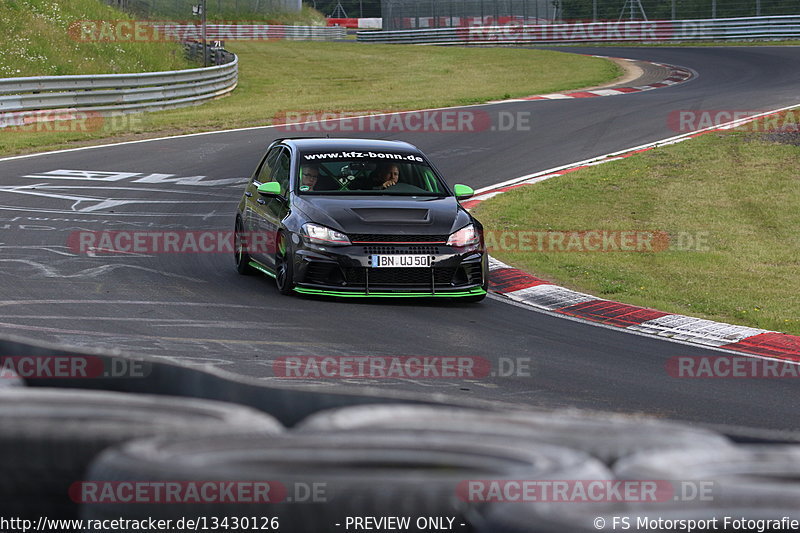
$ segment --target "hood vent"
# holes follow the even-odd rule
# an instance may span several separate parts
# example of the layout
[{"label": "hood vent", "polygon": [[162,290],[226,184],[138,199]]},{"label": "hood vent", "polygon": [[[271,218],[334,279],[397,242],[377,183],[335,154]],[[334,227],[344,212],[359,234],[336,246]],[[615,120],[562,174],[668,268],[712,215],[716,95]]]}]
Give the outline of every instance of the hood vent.
[{"label": "hood vent", "polygon": [[364,222],[373,223],[430,223],[430,214],[428,209],[410,208],[351,208],[351,211],[360,219]]}]

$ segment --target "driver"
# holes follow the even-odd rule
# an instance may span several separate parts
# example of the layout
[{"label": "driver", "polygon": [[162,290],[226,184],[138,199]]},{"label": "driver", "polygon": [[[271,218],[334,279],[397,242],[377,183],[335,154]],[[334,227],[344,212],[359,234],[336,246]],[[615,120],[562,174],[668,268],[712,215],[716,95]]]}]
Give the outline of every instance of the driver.
[{"label": "driver", "polygon": [[374,177],[374,189],[385,189],[393,186],[398,183],[400,173],[398,165],[389,163],[391,164],[382,164],[376,169]]}]

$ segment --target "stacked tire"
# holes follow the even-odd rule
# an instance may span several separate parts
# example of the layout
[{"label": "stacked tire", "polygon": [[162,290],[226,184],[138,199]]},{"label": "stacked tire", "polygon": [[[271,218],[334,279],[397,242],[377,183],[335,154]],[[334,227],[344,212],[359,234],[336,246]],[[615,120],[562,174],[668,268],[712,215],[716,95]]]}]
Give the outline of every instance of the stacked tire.
[{"label": "stacked tire", "polygon": [[81,497],[74,494],[74,488],[86,480],[85,472],[92,460],[106,448],[135,439],[156,436],[190,437],[195,438],[236,433],[267,435],[280,433],[285,429],[273,417],[240,405],[189,398],[81,390],[12,387],[0,389],[0,465],[0,516],[66,518],[76,517]]}]

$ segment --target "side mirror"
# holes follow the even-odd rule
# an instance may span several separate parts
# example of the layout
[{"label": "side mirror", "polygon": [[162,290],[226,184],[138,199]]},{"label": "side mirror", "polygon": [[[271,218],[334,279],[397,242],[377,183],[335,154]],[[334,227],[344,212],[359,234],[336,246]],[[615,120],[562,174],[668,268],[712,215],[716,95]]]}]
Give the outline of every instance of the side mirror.
[{"label": "side mirror", "polygon": [[454,187],[454,192],[457,200],[462,200],[470,198],[474,196],[475,192],[472,188],[466,185],[460,184],[456,184]]},{"label": "side mirror", "polygon": [[268,183],[263,183],[258,187],[257,191],[260,195],[264,196],[275,197],[281,196],[281,187],[280,183],[276,182],[266,182]]}]

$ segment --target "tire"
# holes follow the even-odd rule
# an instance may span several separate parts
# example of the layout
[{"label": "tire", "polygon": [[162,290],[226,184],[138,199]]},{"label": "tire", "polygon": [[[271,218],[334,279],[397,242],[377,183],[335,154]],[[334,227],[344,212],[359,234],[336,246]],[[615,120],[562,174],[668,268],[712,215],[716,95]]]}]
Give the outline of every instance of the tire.
[{"label": "tire", "polygon": [[275,269],[275,279],[277,288],[280,293],[284,295],[291,295],[294,291],[295,284],[294,281],[294,261],[290,243],[286,237],[285,232],[279,232],[276,244]]},{"label": "tire", "polygon": [[[698,527],[697,531],[742,531],[749,528],[725,522],[725,517],[749,520],[779,520],[783,517],[800,521],[800,447],[780,445],[744,445],[724,448],[713,447],[640,453],[619,461],[614,469],[618,479],[658,483],[658,501],[636,501],[581,504],[570,503],[521,505],[501,504],[488,506],[485,512],[485,527],[480,529],[481,533],[520,533],[534,531],[545,533],[607,531],[621,530],[620,523],[614,523],[614,517],[626,516],[633,525],[640,519],[687,520],[705,521],[718,520],[714,526]],[[678,529],[656,528],[656,531],[674,531]]]},{"label": "tire", "polygon": [[[299,487],[310,487],[315,483],[324,489],[324,495],[311,501],[275,501],[228,504],[211,503],[88,505],[81,510],[86,519],[104,519],[113,517],[173,519],[185,516],[279,516],[281,532],[296,533],[339,531],[346,516],[410,516],[414,520],[421,516],[447,516],[456,518],[454,530],[468,532],[470,528],[457,525],[466,522],[480,504],[468,503],[465,481],[480,479],[610,479],[610,473],[601,463],[577,451],[546,445],[521,447],[496,439],[472,438],[455,441],[439,436],[410,434],[380,435],[354,433],[347,435],[291,435],[264,437],[207,438],[200,440],[174,439],[152,439],[136,441],[105,451],[91,466],[88,478],[109,481],[143,481],[180,480],[186,482],[212,480],[270,481],[283,487],[290,498],[297,494]],[[404,531],[421,531],[412,522]]]},{"label": "tire", "polygon": [[689,452],[673,450],[656,453],[641,453],[619,462],[614,469],[619,479],[664,479],[687,480],[709,480],[714,482],[714,499],[722,498],[759,505],[787,505],[793,501],[796,509],[800,498],[800,445],[740,445],[729,449],[705,448]]},{"label": "tire", "polygon": [[535,442],[571,447],[593,455],[610,466],[621,458],[640,451],[694,447],[733,447],[732,443],[723,436],[713,432],[676,423],[647,418],[567,410],[538,410],[490,412],[455,408],[384,404],[356,406],[324,411],[312,415],[300,423],[297,430],[307,432],[328,432],[408,430],[447,434],[459,438],[464,435],[502,435],[510,437],[523,437]]},{"label": "tire", "polygon": [[93,458],[105,448],[131,439],[158,435],[195,436],[248,432],[271,434],[281,432],[284,428],[271,416],[243,406],[207,400],[98,391],[36,388],[0,390],[0,456],[3,460],[0,470],[0,516],[51,517],[76,517],[78,505],[69,498],[68,491],[71,485],[84,479],[84,472]]},{"label": "tire", "polygon": [[250,275],[255,273],[255,269],[252,268],[249,263],[251,259],[247,250],[245,239],[242,238],[243,230],[243,226],[240,218],[238,216],[235,223],[234,242],[234,255],[237,273],[244,275]]}]

